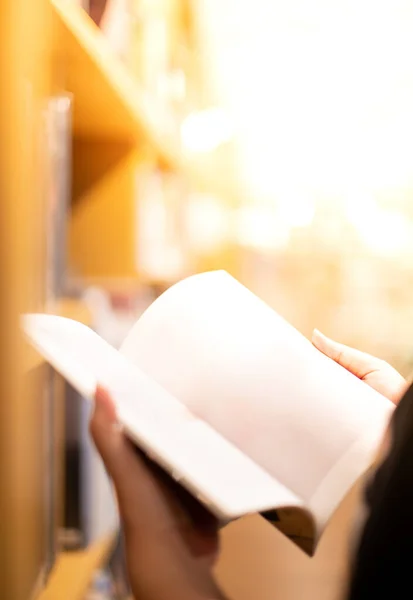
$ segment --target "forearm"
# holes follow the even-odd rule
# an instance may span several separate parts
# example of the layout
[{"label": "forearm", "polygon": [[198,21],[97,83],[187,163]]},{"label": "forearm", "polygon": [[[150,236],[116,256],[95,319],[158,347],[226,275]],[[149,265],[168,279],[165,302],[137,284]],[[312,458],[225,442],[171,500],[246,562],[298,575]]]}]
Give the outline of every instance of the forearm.
[{"label": "forearm", "polygon": [[183,589],[179,586],[173,586],[169,585],[164,587],[163,589],[158,586],[144,589],[141,584],[137,588],[132,585],[132,590],[133,598],[137,600],[177,600],[178,597],[181,600],[230,600],[217,588],[211,590],[211,593],[202,592],[201,594],[195,590]]},{"label": "forearm", "polygon": [[131,582],[133,597],[137,600],[175,600],[179,597],[179,600],[229,600],[219,588],[215,581],[211,578],[209,582],[204,582],[200,587],[199,582],[195,585],[183,581],[167,572],[153,572],[150,576],[146,573],[139,576],[134,576]]},{"label": "forearm", "polygon": [[131,584],[133,596],[137,600],[178,600],[219,600],[229,600],[220,589],[212,577],[207,581],[184,581],[171,569],[159,569],[158,571],[135,573],[131,580]]}]

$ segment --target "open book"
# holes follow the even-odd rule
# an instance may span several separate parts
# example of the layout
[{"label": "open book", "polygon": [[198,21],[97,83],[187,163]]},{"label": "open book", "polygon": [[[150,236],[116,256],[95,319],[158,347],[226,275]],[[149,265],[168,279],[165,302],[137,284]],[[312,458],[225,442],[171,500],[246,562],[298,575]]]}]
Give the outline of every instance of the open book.
[{"label": "open book", "polygon": [[93,398],[97,382],[110,392],[116,405],[119,419],[131,439],[225,523],[249,513],[261,513],[309,554],[313,553],[326,524],[348,490],[371,463],[394,407],[389,401],[315,349],[310,342],[257,297],[223,270],[193,276],[173,286],[156,300],[138,320],[118,352],[90,329],[74,321],[49,315],[24,315],[23,329],[34,347],[85,397]]}]

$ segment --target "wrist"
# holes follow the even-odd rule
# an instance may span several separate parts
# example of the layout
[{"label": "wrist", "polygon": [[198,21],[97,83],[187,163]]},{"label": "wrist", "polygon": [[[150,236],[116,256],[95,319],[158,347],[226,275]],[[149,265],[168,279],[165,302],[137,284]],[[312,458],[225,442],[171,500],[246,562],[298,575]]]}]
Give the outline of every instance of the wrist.
[{"label": "wrist", "polygon": [[177,545],[171,544],[169,539],[162,544],[155,537],[143,548],[140,543],[135,543],[126,536],[128,568],[133,597],[142,600],[203,600],[227,600],[217,583],[213,575],[212,562],[204,557],[190,556]]}]

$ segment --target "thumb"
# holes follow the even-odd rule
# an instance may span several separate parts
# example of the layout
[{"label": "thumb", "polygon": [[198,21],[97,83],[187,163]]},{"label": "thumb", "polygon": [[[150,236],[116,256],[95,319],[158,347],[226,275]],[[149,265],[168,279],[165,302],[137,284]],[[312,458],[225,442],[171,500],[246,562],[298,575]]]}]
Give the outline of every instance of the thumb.
[{"label": "thumb", "polygon": [[118,424],[115,407],[108,393],[103,389],[98,387],[95,394],[95,406],[92,418],[90,422],[90,432],[96,447],[103,461],[107,471],[115,486],[120,509],[128,511],[130,506],[136,501],[137,490],[139,486],[142,475],[146,470],[140,458]]},{"label": "thumb", "polygon": [[118,502],[119,509],[126,533],[132,531],[146,527],[164,527],[166,522],[169,522],[169,513],[159,491],[159,483],[148,467],[146,462],[133,445],[126,437],[118,423],[115,408],[109,394],[103,389],[98,386],[95,396],[95,408],[90,424],[90,432],[108,473],[114,484]]},{"label": "thumb", "polygon": [[97,387],[95,395],[95,402],[93,414],[89,427],[95,445],[105,464],[111,476],[114,464],[114,456],[116,456],[117,451],[119,432],[117,429],[117,419],[115,407],[108,394],[103,388]]},{"label": "thumb", "polygon": [[312,337],[312,342],[314,346],[324,354],[339,364],[353,374],[361,379],[365,378],[368,375],[374,370],[380,369],[383,365],[383,361],[366,353],[360,351],[330,339],[315,328]]}]

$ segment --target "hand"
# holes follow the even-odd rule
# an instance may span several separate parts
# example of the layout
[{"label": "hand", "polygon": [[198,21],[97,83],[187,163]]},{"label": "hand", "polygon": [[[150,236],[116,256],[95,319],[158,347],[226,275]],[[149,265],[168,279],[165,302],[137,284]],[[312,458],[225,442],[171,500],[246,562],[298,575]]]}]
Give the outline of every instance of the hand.
[{"label": "hand", "polygon": [[407,384],[406,380],[392,367],[384,361],[368,354],[341,344],[326,337],[317,330],[313,331],[312,342],[315,347],[326,355],[365,382],[371,387],[392,401],[397,404],[401,398],[406,388]]},{"label": "hand", "polygon": [[222,597],[213,580],[212,567],[218,553],[218,524],[209,512],[205,509],[158,467],[136,449],[134,445],[127,439],[117,424],[115,408],[108,394],[98,387],[95,399],[95,408],[90,427],[93,439],[116,489],[120,515],[124,527],[126,554],[131,586],[134,596],[140,600],[214,600]]}]

